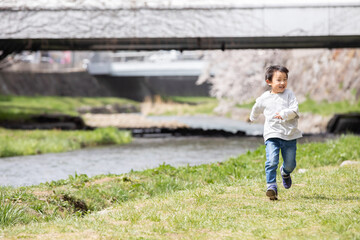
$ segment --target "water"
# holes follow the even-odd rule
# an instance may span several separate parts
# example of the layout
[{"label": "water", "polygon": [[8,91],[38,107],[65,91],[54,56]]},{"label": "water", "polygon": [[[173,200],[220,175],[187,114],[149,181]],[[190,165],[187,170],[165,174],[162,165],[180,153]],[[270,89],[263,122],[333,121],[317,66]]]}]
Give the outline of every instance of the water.
[{"label": "water", "polygon": [[179,166],[194,165],[217,162],[226,160],[231,157],[239,155],[249,150],[254,150],[263,143],[262,137],[224,138],[185,137],[183,138],[155,138],[145,139],[135,138],[131,144],[86,149],[63,153],[5,158],[0,158],[0,185],[19,186],[33,185],[53,180],[66,179],[69,175],[80,174],[86,174],[89,176],[112,173],[117,174],[126,173],[132,170],[142,170],[157,167],[161,164],[165,163],[174,166]]}]

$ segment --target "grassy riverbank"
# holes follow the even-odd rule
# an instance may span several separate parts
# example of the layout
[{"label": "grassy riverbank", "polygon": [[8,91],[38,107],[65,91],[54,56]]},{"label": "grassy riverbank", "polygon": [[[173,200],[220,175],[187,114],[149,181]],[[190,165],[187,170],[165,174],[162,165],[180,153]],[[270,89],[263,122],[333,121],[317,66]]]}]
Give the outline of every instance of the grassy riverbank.
[{"label": "grassy riverbank", "polygon": [[84,106],[89,107],[99,107],[114,104],[122,105],[127,104],[131,104],[138,107],[140,103],[126,99],[111,97],[71,97],[49,96],[0,96],[0,120],[10,120],[23,119],[28,117],[32,115],[45,114],[65,114],[74,116],[78,115],[77,109]]},{"label": "grassy riverbank", "polygon": [[126,108],[137,109],[146,115],[198,115],[196,114],[210,115],[214,114],[213,109],[218,106],[218,101],[216,98],[206,97],[178,97],[174,96],[170,97],[165,97],[157,96],[153,99],[149,99],[141,103],[127,99],[111,97],[72,97],[50,96],[0,96],[0,121],[25,120],[35,115],[48,114],[62,114],[74,116],[79,116],[79,109],[83,108],[117,106],[116,108]]},{"label": "grassy riverbank", "polygon": [[93,131],[87,131],[83,130],[73,131],[49,130],[36,130],[32,131],[16,130],[9,130],[0,128],[0,157],[6,157],[24,155],[31,155],[44,153],[69,151],[91,146],[114,144],[123,144],[131,141],[131,133],[126,131],[120,131],[115,128],[99,128]]},{"label": "grassy riverbank", "polygon": [[[318,102],[312,99],[308,98],[303,102],[299,104],[299,111],[302,113],[309,113],[316,114],[324,116],[329,116],[334,114],[335,113],[341,113],[360,112],[360,101],[344,101],[334,102],[322,101]],[[242,108],[251,109],[252,107],[255,103],[255,101],[252,101],[252,102],[244,104],[238,104],[237,106],[238,108]]]},{"label": "grassy riverbank", "polygon": [[306,101],[302,102],[299,106],[300,111],[303,112],[307,112],[320,115],[327,116],[331,115],[335,113],[345,113],[356,112],[360,112],[360,101],[355,101],[351,102],[351,101],[329,102],[325,101],[317,102],[311,99],[307,99]]},{"label": "grassy riverbank", "polygon": [[[198,114],[213,115],[214,109],[218,106],[219,102],[216,98],[208,97],[178,97],[174,96],[168,97],[155,97],[152,101],[148,100],[143,103],[137,102],[127,99],[107,97],[70,97],[48,96],[0,96],[0,120],[23,119],[36,114],[52,114],[57,113],[71,115],[79,115],[77,109],[84,107],[98,107],[116,104],[120,106],[130,104],[142,110],[145,114],[154,115],[194,115]],[[334,113],[360,112],[360,101],[344,101],[331,103],[326,101],[318,102],[308,98],[307,100],[299,104],[300,113],[310,113],[322,115],[331,115]],[[255,102],[253,101],[246,104],[238,104],[237,107],[251,109]]]},{"label": "grassy riverbank", "polygon": [[160,96],[155,98],[153,102],[145,101],[142,105],[143,113],[146,113],[148,115],[163,115],[167,116],[196,115],[214,115],[214,109],[218,106],[219,102],[216,98],[208,97],[182,97],[178,96],[164,97],[160,97]]},{"label": "grassy riverbank", "polygon": [[265,154],[263,146],[254,151],[226,161],[222,163],[174,168],[168,165],[162,165],[155,169],[119,175],[103,175],[90,178],[85,175],[76,175],[64,180],[28,187],[15,188],[2,187],[0,198],[0,236],[7,238],[78,239],[98,238],[107,239],[224,239],[233,238],[237,239],[280,238],[284,237],[306,239],[360,239],[360,204],[358,184],[360,180],[360,165],[349,167],[338,167],[343,160],[360,160],[360,136],[344,136],[336,140],[332,140],[325,143],[309,143],[298,146],[298,169],[305,169],[292,175],[295,185],[289,190],[279,189],[279,201],[271,202],[265,197],[264,190],[265,186],[263,169]]}]

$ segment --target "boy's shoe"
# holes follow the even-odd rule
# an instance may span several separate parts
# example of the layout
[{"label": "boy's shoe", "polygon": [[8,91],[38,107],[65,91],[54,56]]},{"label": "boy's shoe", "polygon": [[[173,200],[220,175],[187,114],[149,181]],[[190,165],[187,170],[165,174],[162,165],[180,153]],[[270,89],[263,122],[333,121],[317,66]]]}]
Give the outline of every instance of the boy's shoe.
[{"label": "boy's shoe", "polygon": [[266,195],[267,196],[268,196],[270,200],[275,200],[279,199],[277,197],[278,193],[277,190],[277,186],[275,185],[271,185],[267,188]]},{"label": "boy's shoe", "polygon": [[[285,175],[281,174],[283,182],[283,185],[285,189],[289,189],[291,187],[292,183],[291,177],[289,173],[289,175]],[[280,169],[281,173],[283,173],[283,169],[282,165]]]}]

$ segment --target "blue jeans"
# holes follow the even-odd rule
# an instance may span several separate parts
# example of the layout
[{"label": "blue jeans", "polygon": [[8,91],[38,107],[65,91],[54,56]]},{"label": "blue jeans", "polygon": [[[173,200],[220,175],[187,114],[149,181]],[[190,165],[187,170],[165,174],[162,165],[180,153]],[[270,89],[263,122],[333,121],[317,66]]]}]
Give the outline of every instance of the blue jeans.
[{"label": "blue jeans", "polygon": [[279,138],[271,138],[265,141],[266,149],[266,158],[265,169],[267,185],[276,184],[276,172],[278,167],[279,161],[279,155],[280,149],[282,154],[283,162],[283,170],[282,174],[286,174],[287,175],[291,173],[295,169],[296,165],[296,151],[297,147],[296,143],[297,143],[296,139],[287,141]]}]

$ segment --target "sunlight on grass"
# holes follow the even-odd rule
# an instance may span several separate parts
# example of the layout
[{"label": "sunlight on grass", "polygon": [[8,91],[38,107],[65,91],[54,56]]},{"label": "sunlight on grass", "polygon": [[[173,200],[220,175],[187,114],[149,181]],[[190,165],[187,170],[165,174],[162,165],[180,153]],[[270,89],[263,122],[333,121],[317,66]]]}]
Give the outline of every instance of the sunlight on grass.
[{"label": "sunlight on grass", "polygon": [[205,186],[191,190],[191,189],[160,195],[151,198],[128,201],[107,210],[87,215],[81,218],[77,217],[60,219],[41,224],[35,222],[27,225],[19,225],[3,229],[3,234],[8,237],[69,238],[75,238],[90,232],[105,239],[227,239],[279,239],[283,238],[298,239],[356,239],[360,237],[360,223],[359,218],[360,208],[358,191],[355,182],[360,181],[360,167],[350,168],[324,167],[311,170],[305,174],[294,174],[295,185],[289,190],[280,189],[280,200],[275,202],[267,200],[264,193],[263,179],[259,177],[239,180],[230,185],[218,183]]},{"label": "sunlight on grass", "polygon": [[258,149],[220,163],[181,167],[177,168],[164,164],[154,169],[118,175],[101,175],[90,178],[83,174],[72,176],[66,179],[33,186],[20,188],[0,187],[1,192],[5,193],[3,199],[15,207],[24,207],[24,214],[15,226],[3,225],[0,229],[0,236],[23,238],[77,238],[81,236],[88,236],[88,232],[106,239],[127,239],[131,238],[160,239],[178,238],[193,239],[261,238],[344,239],[355,239],[360,237],[360,207],[358,183],[360,179],[360,164],[349,167],[338,167],[341,162],[348,159],[360,161],[360,137],[349,135],[322,143],[309,143],[298,146],[298,167],[307,170],[301,173],[296,171],[292,174],[294,185],[290,190],[279,187],[279,201],[269,201],[265,195],[265,183],[264,166],[265,152],[263,146]]}]

